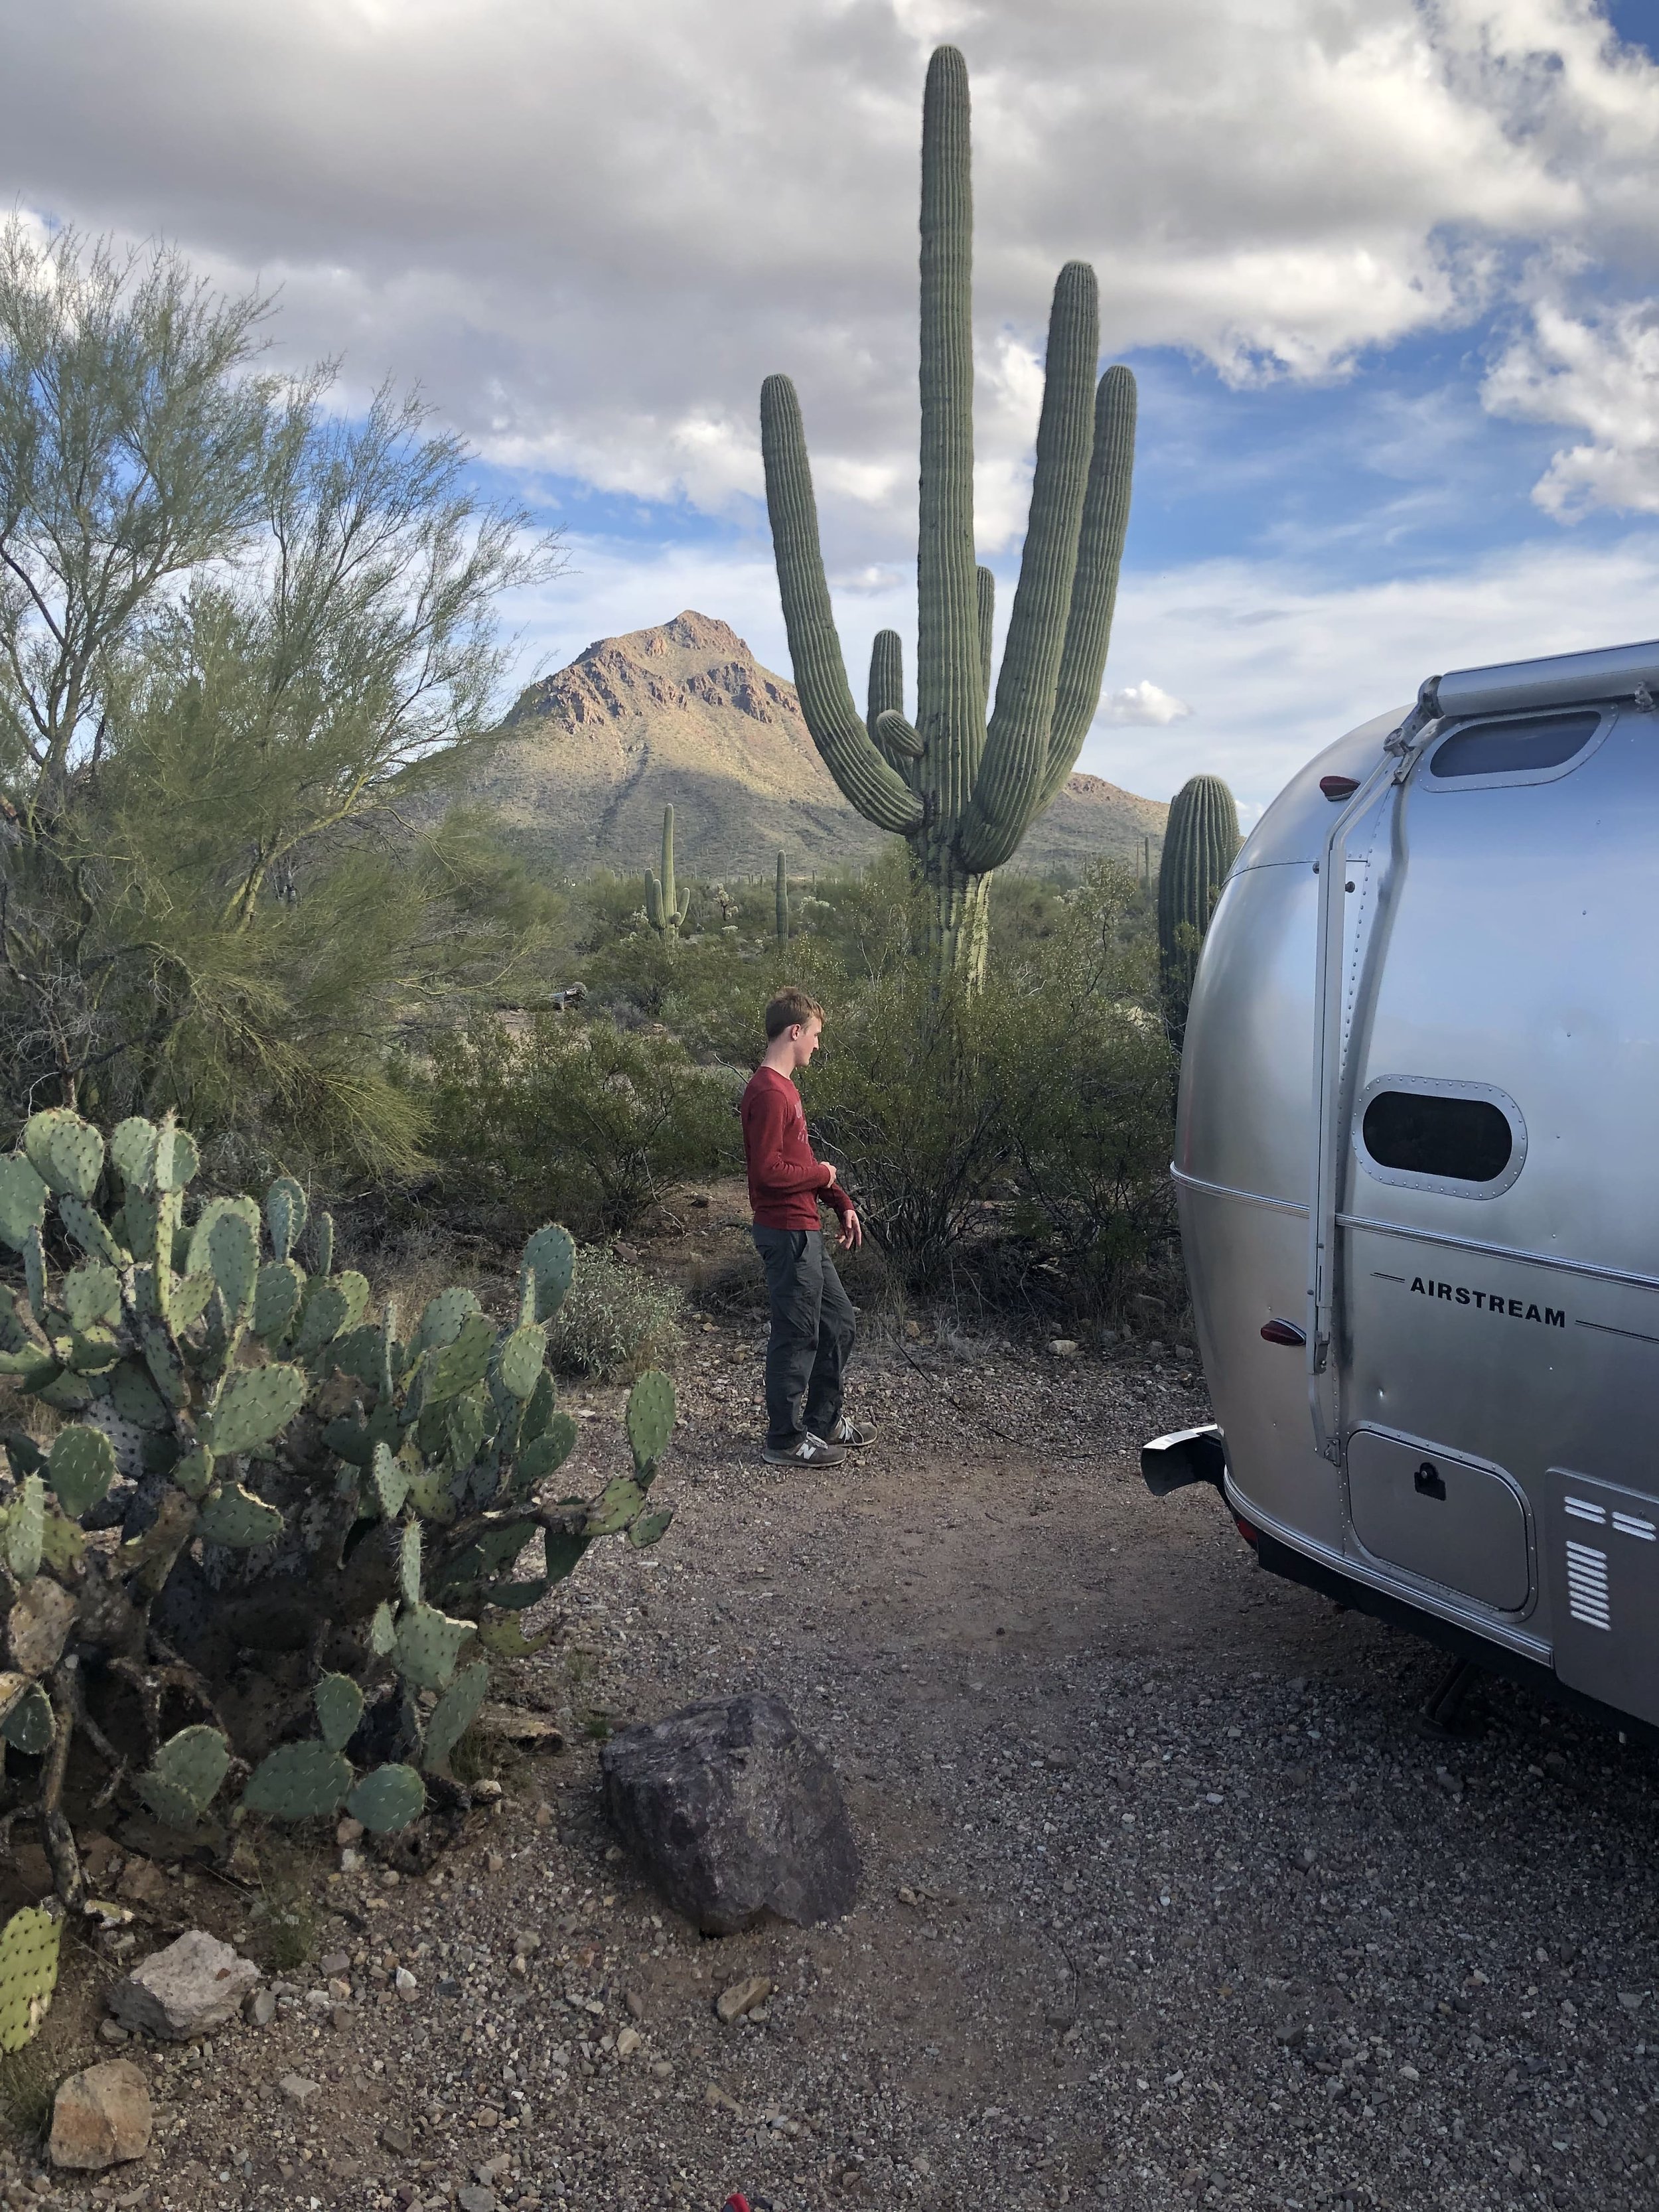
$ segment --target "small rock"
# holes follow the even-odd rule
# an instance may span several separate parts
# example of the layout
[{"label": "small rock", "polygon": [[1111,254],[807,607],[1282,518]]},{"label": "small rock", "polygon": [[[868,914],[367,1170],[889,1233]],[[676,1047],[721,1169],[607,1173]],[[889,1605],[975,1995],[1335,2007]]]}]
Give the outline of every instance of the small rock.
[{"label": "small rock", "polygon": [[251,1991],[244,2002],[243,2009],[245,2016],[252,2026],[261,2028],[269,2027],[276,2018],[277,2002],[275,1992],[268,1987],[261,1986]]},{"label": "small rock", "polygon": [[158,1905],[166,1902],[169,1891],[168,1882],[161,1869],[148,1858],[135,1856],[128,1863],[117,1886],[116,1895],[125,1901],[148,1905]]},{"label": "small rock", "polygon": [[456,2201],[462,2212],[495,2212],[496,2200],[495,2194],[489,2188],[475,2183],[469,2183],[458,2191]]},{"label": "small rock", "polygon": [[766,2002],[773,1991],[774,1984],[765,1977],[751,1976],[731,1985],[719,1995],[715,2008],[718,2017],[723,2023],[730,2024]]},{"label": "small rock", "polygon": [[1046,1350],[1052,1358],[1072,1358],[1078,1354],[1079,1348],[1078,1340],[1064,1338],[1056,1338],[1048,1341]]},{"label": "small rock", "polygon": [[1632,2013],[1639,2010],[1644,2000],[1644,1991],[1619,1991],[1618,2001],[1621,2007]]},{"label": "small rock", "polygon": [[621,2029],[617,2037],[616,2050],[618,2058],[626,2059],[632,2057],[642,2047],[643,2039],[635,2028],[629,2027]]},{"label": "small rock", "polygon": [[147,1960],[108,1991],[108,2007],[121,2025],[167,2039],[184,2041],[224,2027],[262,1977],[260,1968],[203,1929],[191,1929]]},{"label": "small rock", "polygon": [[488,2186],[492,2186],[508,2172],[512,2162],[510,2154],[501,2153],[476,2167],[474,2171],[474,2179]]},{"label": "small rock", "polygon": [[406,2002],[413,2002],[418,1992],[418,1983],[414,1974],[406,1968],[400,1966],[395,1971],[394,1984],[398,1996]]},{"label": "small rock", "polygon": [[47,2154],[53,2166],[93,2171],[142,2156],[149,2145],[152,2121],[150,2097],[143,2073],[130,2060],[114,2059],[70,2075],[58,2087]]},{"label": "small rock", "polygon": [[554,1825],[555,1816],[551,1808],[543,1802],[538,1804],[534,1815],[534,1823],[538,1828],[545,1830]]},{"label": "small rock", "polygon": [[411,2155],[414,2146],[412,2134],[408,2128],[400,2124],[394,2124],[386,2125],[381,2131],[380,2141],[384,2148],[398,2156]]},{"label": "small rock", "polygon": [[721,2086],[711,2082],[705,2087],[704,2100],[711,2108],[737,2114],[740,2109],[737,2101]]},{"label": "small rock", "polygon": [[624,1992],[624,2006],[631,2020],[637,2022],[644,2021],[646,2012],[645,2000],[637,1990],[629,1989]]},{"label": "small rock", "polygon": [[501,1873],[505,1868],[505,1859],[500,1852],[491,1851],[486,1856],[486,1871],[493,1875]]},{"label": "small rock", "polygon": [[122,2045],[130,2039],[128,2031],[113,2020],[106,2018],[100,2023],[99,2032],[100,2039],[113,2045]]},{"label": "small rock", "polygon": [[336,1843],[342,1847],[358,1844],[365,1833],[364,1824],[352,1817],[347,1816],[340,1819],[336,1830]]},{"label": "small rock", "polygon": [[475,1802],[490,1803],[498,1802],[503,1797],[503,1790],[500,1781],[486,1778],[473,1784],[471,1793]]},{"label": "small rock", "polygon": [[667,2080],[672,2078],[674,2071],[672,2063],[665,2059],[659,2059],[652,2062],[650,2070],[653,2076],[659,2080]]},{"label": "small rock", "polygon": [[343,1950],[337,1950],[324,1956],[319,1962],[319,1971],[325,1978],[336,1978],[346,1975],[349,1972],[350,1964],[349,1954]]},{"label": "small rock", "polygon": [[600,1755],[607,1807],[620,1833],[671,1905],[707,1934],[730,1934],[751,1925],[768,1910],[799,1925],[838,1918],[852,1906],[860,1877],[860,1860],[839,1784],[827,1758],[803,1735],[783,1701],[766,1693],[747,1693],[725,1700],[695,1704],[660,1722],[625,1729],[606,1743]]},{"label": "small rock", "polygon": [[291,2103],[302,2107],[319,2093],[319,2085],[315,2081],[295,2073],[290,2073],[282,2076],[277,2084],[280,2094]]}]

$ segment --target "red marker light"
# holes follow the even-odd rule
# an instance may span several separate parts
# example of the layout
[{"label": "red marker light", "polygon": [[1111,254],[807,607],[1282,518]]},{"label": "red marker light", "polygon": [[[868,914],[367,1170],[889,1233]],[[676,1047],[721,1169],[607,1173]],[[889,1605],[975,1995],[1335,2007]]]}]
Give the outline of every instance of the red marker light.
[{"label": "red marker light", "polygon": [[1260,1334],[1263,1340],[1272,1344],[1291,1347],[1301,1347],[1306,1345],[1306,1333],[1295,1324],[1275,1317],[1262,1326]]},{"label": "red marker light", "polygon": [[1347,799],[1358,788],[1358,779],[1340,775],[1328,775],[1320,779],[1320,789],[1327,799],[1336,802]]}]

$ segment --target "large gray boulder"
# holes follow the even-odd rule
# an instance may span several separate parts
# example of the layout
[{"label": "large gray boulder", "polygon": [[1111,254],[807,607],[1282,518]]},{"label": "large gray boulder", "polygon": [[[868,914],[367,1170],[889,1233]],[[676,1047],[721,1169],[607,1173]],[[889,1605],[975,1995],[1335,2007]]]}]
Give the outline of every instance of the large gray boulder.
[{"label": "large gray boulder", "polygon": [[840,1917],[853,1904],[860,1873],[859,1856],[838,1783],[826,1756],[803,1736],[783,1701],[769,1694],[755,1693],[693,1705],[661,1721],[627,1729],[606,1744],[601,1756],[606,1805],[617,1831],[668,1903],[708,1935],[726,1935],[750,1926],[768,1911],[801,1926]]}]

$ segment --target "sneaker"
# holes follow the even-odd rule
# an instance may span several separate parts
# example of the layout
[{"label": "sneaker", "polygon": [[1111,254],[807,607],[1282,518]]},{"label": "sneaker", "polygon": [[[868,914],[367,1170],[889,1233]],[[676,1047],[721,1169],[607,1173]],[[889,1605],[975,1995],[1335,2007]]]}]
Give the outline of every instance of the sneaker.
[{"label": "sneaker", "polygon": [[877,1431],[872,1425],[856,1423],[844,1413],[829,1432],[829,1442],[846,1450],[860,1450],[873,1442]]},{"label": "sneaker", "polygon": [[844,1456],[843,1448],[837,1443],[830,1442],[810,1432],[805,1432],[795,1442],[787,1447],[775,1447],[769,1443],[764,1446],[763,1456],[767,1463],[780,1465],[797,1464],[807,1467],[826,1467],[839,1463]]}]

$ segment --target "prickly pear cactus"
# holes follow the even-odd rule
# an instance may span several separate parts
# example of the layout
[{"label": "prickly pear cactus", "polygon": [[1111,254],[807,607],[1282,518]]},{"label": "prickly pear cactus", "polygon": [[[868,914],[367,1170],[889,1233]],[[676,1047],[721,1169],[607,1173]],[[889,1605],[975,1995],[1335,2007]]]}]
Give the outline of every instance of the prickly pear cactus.
[{"label": "prickly pear cactus", "polygon": [[[441,1291],[402,1334],[393,1308],[371,1319],[368,1281],[335,1263],[334,1224],[282,1176],[259,1200],[227,1193],[195,1201],[198,1148],[172,1121],[126,1120],[106,1139],[72,1113],[56,1108],[32,1117],[0,1169],[0,1376],[52,1411],[51,1443],[18,1428],[0,1434],[0,1619],[8,1672],[0,1672],[0,1741],[43,1759],[39,1818],[61,1899],[84,1903],[78,1858],[59,1803],[64,1734],[85,1723],[85,1748],[109,1745],[97,1707],[115,1662],[164,1667],[201,1709],[163,1742],[152,1711],[125,1789],[168,1826],[194,1831],[230,1781],[244,1812],[288,1820],[326,1817],[344,1803],[378,1833],[418,1818],[432,1791],[456,1793],[449,1761],[487,1693],[489,1656],[525,1656],[545,1641],[521,1620],[604,1534],[654,1543],[672,1518],[645,1499],[675,1422],[672,1385],[660,1374],[641,1377],[626,1409],[634,1471],[592,1498],[547,1494],[579,1440],[546,1364],[546,1331],[571,1283],[574,1246],[561,1227],[539,1229],[523,1249],[516,1310],[499,1327],[469,1289]],[[276,1703],[294,1710],[289,1654],[310,1651],[315,1735],[241,1745],[217,1702],[229,1669],[268,1648]],[[350,1747],[395,1740],[407,1758],[357,1774]],[[85,1534],[121,1523],[114,1547]]]},{"label": "prickly pear cactus", "polygon": [[63,1920],[50,1906],[30,1906],[14,1914],[0,1933],[0,2053],[9,2054],[23,2047],[34,2037],[49,2008],[57,1983]]}]

